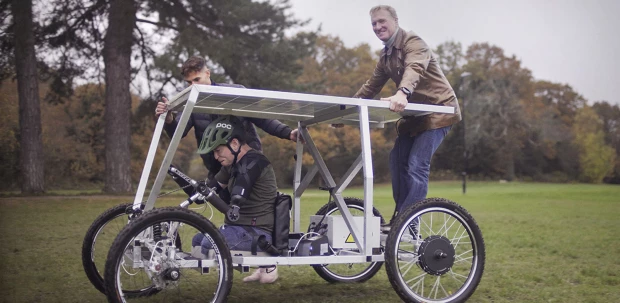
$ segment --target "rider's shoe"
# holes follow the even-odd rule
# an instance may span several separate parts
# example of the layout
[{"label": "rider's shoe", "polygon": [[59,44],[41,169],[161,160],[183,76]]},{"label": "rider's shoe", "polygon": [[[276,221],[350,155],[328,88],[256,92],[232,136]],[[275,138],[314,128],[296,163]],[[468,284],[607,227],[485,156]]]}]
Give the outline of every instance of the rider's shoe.
[{"label": "rider's shoe", "polygon": [[258,268],[249,276],[243,278],[243,282],[250,282],[259,281],[265,269],[263,268]]},{"label": "rider's shoe", "polygon": [[259,281],[260,283],[267,284],[274,283],[278,278],[278,276],[277,267],[273,266],[275,267],[267,268],[259,268],[255,270],[253,274],[244,278],[243,277],[243,282],[250,282]]},{"label": "rider's shoe", "polygon": [[273,283],[278,279],[278,276],[277,267],[273,266],[275,267],[268,268],[264,268],[264,272],[261,275],[260,279],[260,283],[264,284],[268,284]]},{"label": "rider's shoe", "polygon": [[207,259],[207,256],[203,254],[201,250],[201,246],[193,246],[191,252],[191,256],[192,256],[198,259]]}]

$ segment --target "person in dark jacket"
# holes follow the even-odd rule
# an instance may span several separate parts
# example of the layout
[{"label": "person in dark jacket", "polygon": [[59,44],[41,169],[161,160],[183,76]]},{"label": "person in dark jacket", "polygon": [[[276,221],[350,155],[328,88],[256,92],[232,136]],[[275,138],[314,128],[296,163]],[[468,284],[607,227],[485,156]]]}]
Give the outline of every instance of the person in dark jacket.
[{"label": "person in dark jacket", "polygon": [[[291,130],[291,128],[277,120],[254,118],[248,118],[238,117],[243,123],[246,133],[246,141],[249,146],[255,150],[262,151],[262,147],[261,142],[256,130],[255,126],[257,126],[269,134],[284,139],[288,139],[297,142],[298,129]],[[233,84],[216,83],[210,79],[210,71],[206,65],[206,60],[201,57],[193,56],[183,63],[181,74],[188,85],[198,84],[230,87],[245,88],[241,85]],[[191,113],[188,123],[183,133],[184,138],[193,127],[198,145],[199,144],[205,130],[210,123],[219,117],[220,115],[199,113]],[[164,97],[158,104],[155,111],[157,117],[163,113],[167,113],[164,129],[169,136],[173,135],[181,116],[167,110],[167,106],[168,100]],[[200,154],[205,166],[209,171],[208,178],[213,180],[213,176],[221,169],[221,164],[215,160],[212,153]]]},{"label": "person in dark jacket", "polygon": [[[272,238],[275,216],[274,212],[277,193],[277,185],[274,170],[269,160],[260,152],[250,147],[244,139],[246,132],[241,120],[237,117],[231,116],[221,116],[206,127],[198,149],[199,154],[211,153],[224,167],[213,177],[217,182],[216,193],[221,194],[225,188],[230,191],[230,204],[238,207],[239,211],[237,220],[233,221],[227,217],[220,231],[231,250],[251,251],[254,237],[263,237],[268,242],[273,243]],[[274,283],[278,277],[278,273],[275,265],[259,267],[252,275],[243,278],[244,282]],[[201,233],[197,233],[192,240],[193,251],[200,249],[202,256],[207,256],[212,248],[211,240]],[[256,251],[263,251],[259,246]]]}]

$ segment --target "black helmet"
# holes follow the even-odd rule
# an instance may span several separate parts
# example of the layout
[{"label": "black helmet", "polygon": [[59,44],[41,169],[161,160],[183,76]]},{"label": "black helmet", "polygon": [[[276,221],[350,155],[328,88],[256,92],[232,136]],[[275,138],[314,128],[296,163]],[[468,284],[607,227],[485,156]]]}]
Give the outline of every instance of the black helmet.
[{"label": "black helmet", "polygon": [[200,154],[205,154],[210,152],[221,145],[227,145],[233,138],[237,138],[242,144],[244,141],[245,130],[242,122],[236,117],[227,115],[225,116],[221,116],[210,123],[207,127],[203,135],[203,137],[197,151]]}]

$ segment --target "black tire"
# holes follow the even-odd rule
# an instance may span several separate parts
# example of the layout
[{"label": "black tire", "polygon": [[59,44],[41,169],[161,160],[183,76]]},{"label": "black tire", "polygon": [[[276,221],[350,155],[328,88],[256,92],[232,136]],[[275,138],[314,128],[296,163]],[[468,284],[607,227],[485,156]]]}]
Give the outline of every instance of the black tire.
[{"label": "black tire", "polygon": [[388,279],[397,293],[404,302],[464,302],[473,294],[481,279],[485,263],[485,245],[480,229],[471,215],[462,207],[454,202],[440,198],[429,198],[413,205],[398,214],[393,223],[386,242],[385,262]]},{"label": "black tire", "polygon": [[[95,219],[87,231],[83,241],[82,250],[82,259],[83,267],[87,277],[96,289],[105,294],[105,289],[103,277],[103,272],[105,265],[106,258],[113,241],[120,232],[128,223],[129,217],[126,213],[127,208],[133,206],[132,202],[115,206],[107,210]],[[145,290],[126,290],[127,293],[138,293]],[[144,203],[140,206],[144,209]]]},{"label": "black tire", "polygon": [[[359,283],[364,282],[372,278],[380,269],[384,262],[372,262],[370,263],[346,264],[331,264],[312,265],[313,268],[321,278],[331,283],[339,282],[344,283]],[[357,211],[357,215],[363,215],[364,209],[364,201],[357,198],[345,197],[344,201],[354,216]],[[335,202],[332,201],[320,208],[315,215],[332,215],[339,212],[338,208]],[[373,207],[373,215],[381,218],[381,224],[383,224],[384,220],[379,211]]]},{"label": "black tire", "polygon": [[[192,301],[209,302],[225,302],[232,286],[232,261],[230,251],[219,230],[209,221],[201,215],[187,209],[178,207],[168,207],[151,210],[134,219],[123,229],[113,243],[108,255],[105,267],[104,282],[109,302],[157,302],[188,302]],[[213,245],[215,253],[212,267],[203,272],[200,266],[204,261],[199,261],[195,267],[186,267],[181,264],[192,259],[187,253],[191,252],[192,238],[198,233],[206,235]],[[147,286],[153,284],[157,294],[146,298],[125,293],[122,288],[135,289],[139,284]],[[156,240],[152,236],[153,227],[161,228],[161,238]],[[177,238],[183,238],[184,247],[178,248]],[[172,232],[173,227],[179,227],[176,231]],[[138,246],[140,251],[133,251]]]}]

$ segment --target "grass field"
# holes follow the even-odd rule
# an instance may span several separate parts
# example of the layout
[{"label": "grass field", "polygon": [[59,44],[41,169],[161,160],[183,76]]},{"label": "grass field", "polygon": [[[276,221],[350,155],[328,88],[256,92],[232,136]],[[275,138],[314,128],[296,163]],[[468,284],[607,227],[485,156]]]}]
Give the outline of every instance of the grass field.
[{"label": "grass field", "polygon": [[[469,302],[620,302],[620,186],[571,184],[507,183],[469,183],[467,195],[461,193],[460,183],[452,182],[444,183],[431,183],[429,197],[444,197],[459,203],[471,213],[481,228],[486,244],[486,267],[481,283]],[[93,288],[83,272],[81,261],[81,244],[87,228],[98,215],[107,209],[118,204],[132,201],[134,197],[100,196],[0,197],[0,302],[105,302],[105,297]],[[360,284],[330,284],[321,279],[309,266],[279,267],[280,280],[273,285],[244,284],[241,280],[243,275],[236,272],[229,302],[400,302],[389,282],[384,268],[370,281]],[[306,226],[310,215],[317,211],[327,200],[327,193],[319,191],[308,191],[302,198],[302,226]],[[388,220],[393,210],[390,186],[375,186],[375,205]],[[177,205],[183,196],[175,194],[158,200],[157,205]],[[361,189],[346,191],[345,196],[362,196]],[[216,214],[213,221],[219,224],[223,216]]]}]

